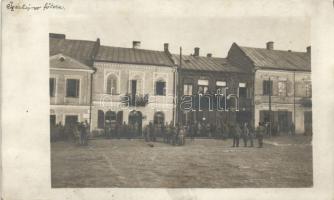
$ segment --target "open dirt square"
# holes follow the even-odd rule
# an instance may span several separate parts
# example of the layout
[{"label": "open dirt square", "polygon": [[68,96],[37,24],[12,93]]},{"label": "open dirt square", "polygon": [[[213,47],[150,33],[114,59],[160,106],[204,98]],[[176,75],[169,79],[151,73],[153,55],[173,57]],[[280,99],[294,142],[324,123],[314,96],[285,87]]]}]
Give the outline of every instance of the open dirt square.
[{"label": "open dirt square", "polygon": [[159,142],[151,143],[153,146],[140,139],[129,140],[125,139],[102,139],[90,140],[88,146],[79,146],[70,142],[59,142],[51,143],[51,162],[52,187],[60,188],[85,187],[148,187],[187,188],[191,187],[198,188],[266,187],[311,187],[313,183],[312,178],[312,153],[311,138],[303,136],[266,138],[264,148],[251,148],[247,147],[231,148],[232,140],[201,139],[187,140],[186,146],[173,146]]}]

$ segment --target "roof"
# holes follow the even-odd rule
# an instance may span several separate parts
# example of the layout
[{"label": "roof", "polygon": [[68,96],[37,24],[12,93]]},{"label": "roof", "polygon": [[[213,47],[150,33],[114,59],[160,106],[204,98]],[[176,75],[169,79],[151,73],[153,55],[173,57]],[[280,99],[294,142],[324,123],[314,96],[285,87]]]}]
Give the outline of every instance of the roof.
[{"label": "roof", "polygon": [[[207,71],[211,71],[232,72],[245,72],[245,70],[241,68],[235,66],[228,62],[227,58],[209,57],[196,56],[188,55],[182,55],[182,61],[181,68],[183,69],[192,70]],[[172,56],[176,63],[177,64],[179,64],[180,59],[180,55],[173,54]]]},{"label": "roof", "polygon": [[171,60],[165,52],[161,51],[148,50],[132,48],[115,47],[105,46],[100,46],[98,53],[95,59],[97,61],[101,61],[119,63],[142,64],[152,65],[169,66],[173,66],[173,64]]},{"label": "roof", "polygon": [[88,65],[91,63],[92,55],[93,55],[96,43],[95,41],[75,40],[71,40],[63,38],[56,38],[50,37],[49,40],[50,44],[49,51],[50,56],[52,56],[61,53],[61,54],[69,56],[84,64]]},{"label": "roof", "polygon": [[274,69],[292,70],[311,71],[311,58],[310,53],[304,52],[298,52],[278,50],[270,50],[263,48],[258,48],[248,47],[238,46],[254,64],[255,67]]},{"label": "roof", "polygon": [[94,70],[90,67],[86,65],[85,65],[71,57],[62,54],[58,54],[50,57],[50,68],[53,69],[60,69],[79,70],[87,70],[92,71]]}]

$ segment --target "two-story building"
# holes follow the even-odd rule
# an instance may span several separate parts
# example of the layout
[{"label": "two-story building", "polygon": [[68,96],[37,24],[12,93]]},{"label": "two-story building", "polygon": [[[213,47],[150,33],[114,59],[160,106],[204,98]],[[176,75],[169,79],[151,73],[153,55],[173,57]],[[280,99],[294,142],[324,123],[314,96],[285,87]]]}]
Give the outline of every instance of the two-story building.
[{"label": "two-story building", "polygon": [[[252,87],[253,81],[247,68],[242,68],[231,64],[228,59],[219,57],[213,57],[210,53],[205,56],[200,56],[199,49],[197,46],[192,55],[173,55],[173,58],[178,66],[178,107],[177,111],[178,115],[178,122],[182,124],[195,122],[208,123],[215,125],[219,123],[228,123],[232,124],[237,123],[241,124],[245,122],[252,123]],[[187,105],[183,102],[188,102]]]},{"label": "two-story building", "polygon": [[272,132],[277,134],[293,132],[294,129],[296,133],[312,133],[312,103],[311,99],[312,95],[311,76],[311,49],[309,46],[306,52],[296,52],[289,50],[285,51],[281,50],[274,50],[274,42],[268,42],[265,48],[258,48],[238,46],[235,42],[230,49],[228,54],[228,58],[233,64],[244,68],[248,68],[252,70],[252,75],[254,78],[254,121],[256,126],[260,122],[270,122],[272,128]]},{"label": "two-story building", "polygon": [[50,122],[51,126],[60,123],[63,125],[70,125],[77,122],[85,121],[90,122],[91,78],[95,70],[91,67],[93,63],[92,61],[96,53],[98,42],[78,40],[70,40],[65,38],[65,35],[59,34],[50,34],[49,42],[50,48],[50,76],[49,80],[50,88],[49,86],[50,100]]},{"label": "two-story building", "polygon": [[130,125],[139,124],[139,129],[150,122],[157,124],[162,124],[174,121],[174,103],[173,98],[175,95],[175,73],[176,71],[172,62],[168,55],[168,44],[164,44],[163,50],[159,51],[140,49],[140,41],[134,41],[132,48],[128,48],[107,46],[100,46],[94,61],[94,68],[97,70],[93,77],[93,90],[92,129],[103,129],[108,122],[115,121],[120,124],[125,122]]}]

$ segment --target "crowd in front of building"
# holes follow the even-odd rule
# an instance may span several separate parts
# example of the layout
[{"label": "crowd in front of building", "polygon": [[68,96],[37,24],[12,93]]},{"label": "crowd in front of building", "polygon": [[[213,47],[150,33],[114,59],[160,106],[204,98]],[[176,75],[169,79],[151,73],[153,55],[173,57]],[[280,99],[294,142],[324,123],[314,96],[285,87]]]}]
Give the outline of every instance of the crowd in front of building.
[{"label": "crowd in front of building", "polygon": [[186,138],[207,137],[219,139],[233,138],[234,146],[239,146],[239,140],[243,141],[245,146],[253,146],[253,140],[258,139],[260,147],[263,135],[304,134],[312,134],[312,95],[310,55],[311,51],[309,46],[306,52],[275,50],[273,42],[268,42],[265,48],[242,47],[233,42],[226,58],[220,57],[214,57],[210,52],[205,56],[200,56],[200,48],[195,48],[192,55],[174,54],[170,53],[168,43],[164,43],[162,51],[141,49],[139,41],[134,41],[131,48],[105,46],[100,44],[100,39],[93,41],[67,39],[65,35],[50,33],[50,111],[51,141],[74,138],[81,144],[87,144],[87,137],[126,138],[143,138],[147,141],[156,141],[160,137],[164,142],[176,145],[181,145],[185,143]]}]

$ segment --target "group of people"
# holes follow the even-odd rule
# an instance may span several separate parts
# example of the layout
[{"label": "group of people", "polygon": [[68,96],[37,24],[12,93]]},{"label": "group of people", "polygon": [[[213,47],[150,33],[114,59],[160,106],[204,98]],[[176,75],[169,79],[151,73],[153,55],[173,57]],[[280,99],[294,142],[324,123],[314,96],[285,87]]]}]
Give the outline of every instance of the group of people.
[{"label": "group of people", "polygon": [[106,121],[106,123],[104,129],[104,136],[108,138],[116,138],[120,139],[121,137],[123,138],[127,138],[129,139],[141,136],[141,128],[139,123],[137,122],[129,124],[128,124],[125,122],[122,124],[117,123],[116,121],[114,122],[110,121]]},{"label": "group of people", "polygon": [[[189,122],[184,125],[176,124],[175,126],[172,122],[163,124],[156,124],[151,121],[148,125],[146,125],[142,131],[138,123],[136,123],[129,125],[124,122],[123,124],[113,123],[106,123],[104,134],[107,138],[118,138],[125,137],[129,139],[140,136],[144,137],[145,141],[150,142],[156,142],[157,138],[161,138],[164,143],[175,145],[185,145],[186,137],[193,141],[196,136],[206,136],[220,139],[233,138],[233,143],[232,147],[239,147],[240,138],[243,142],[244,147],[254,147],[254,140],[258,139],[258,147],[263,147],[263,138],[265,134],[267,134],[268,127],[264,122],[260,122],[256,130],[251,124],[245,123],[241,124],[235,123],[217,123],[217,125],[194,122],[192,123]],[[55,141],[59,139],[72,139],[76,141],[81,145],[87,145],[89,129],[89,124],[85,121],[63,126],[61,122],[51,127],[51,141]]]},{"label": "group of people", "polygon": [[245,123],[243,125],[237,124],[233,126],[232,127],[231,132],[233,136],[233,146],[231,147],[239,147],[239,145],[240,137],[243,141],[244,147],[247,147],[248,145],[248,140],[249,142],[249,147],[254,147],[254,139],[257,139],[258,141],[258,147],[261,148],[263,147],[263,138],[267,130],[265,126],[265,123],[261,122],[260,121],[258,127],[254,130],[249,124]]},{"label": "group of people", "polygon": [[154,142],[157,141],[158,136],[163,138],[163,142],[168,144],[175,145],[185,145],[186,130],[186,126],[180,126],[177,124],[174,126],[172,122],[171,123],[161,124],[158,125],[151,122],[146,126],[145,127],[143,132],[144,136],[146,142],[150,141]]},{"label": "group of people", "polygon": [[[171,123],[163,125],[157,125],[150,122],[144,129],[143,133],[144,135],[145,141],[149,141],[156,142],[158,137],[162,137],[164,143],[175,145],[184,145],[187,137],[193,141],[195,137],[203,134],[199,134],[204,130],[200,127],[205,127],[201,124],[196,122],[192,124],[190,123],[183,125],[176,124],[175,126]],[[213,125],[206,126],[211,128],[206,135],[213,136],[217,139],[225,139],[230,137],[233,138],[233,143],[232,147],[239,147],[239,142],[241,138],[245,147],[254,147],[254,140],[257,139],[259,148],[263,148],[263,138],[267,131],[266,123],[260,122],[258,127],[255,129],[251,125],[247,123],[239,124],[227,124],[223,123],[222,127],[219,123],[217,127],[211,126]]]},{"label": "group of people", "polygon": [[54,125],[51,126],[51,141],[64,140],[72,140],[79,144],[80,145],[87,145],[89,133],[89,125],[87,121],[83,122],[79,122],[68,124],[67,123],[64,127],[60,121],[58,124]]}]

